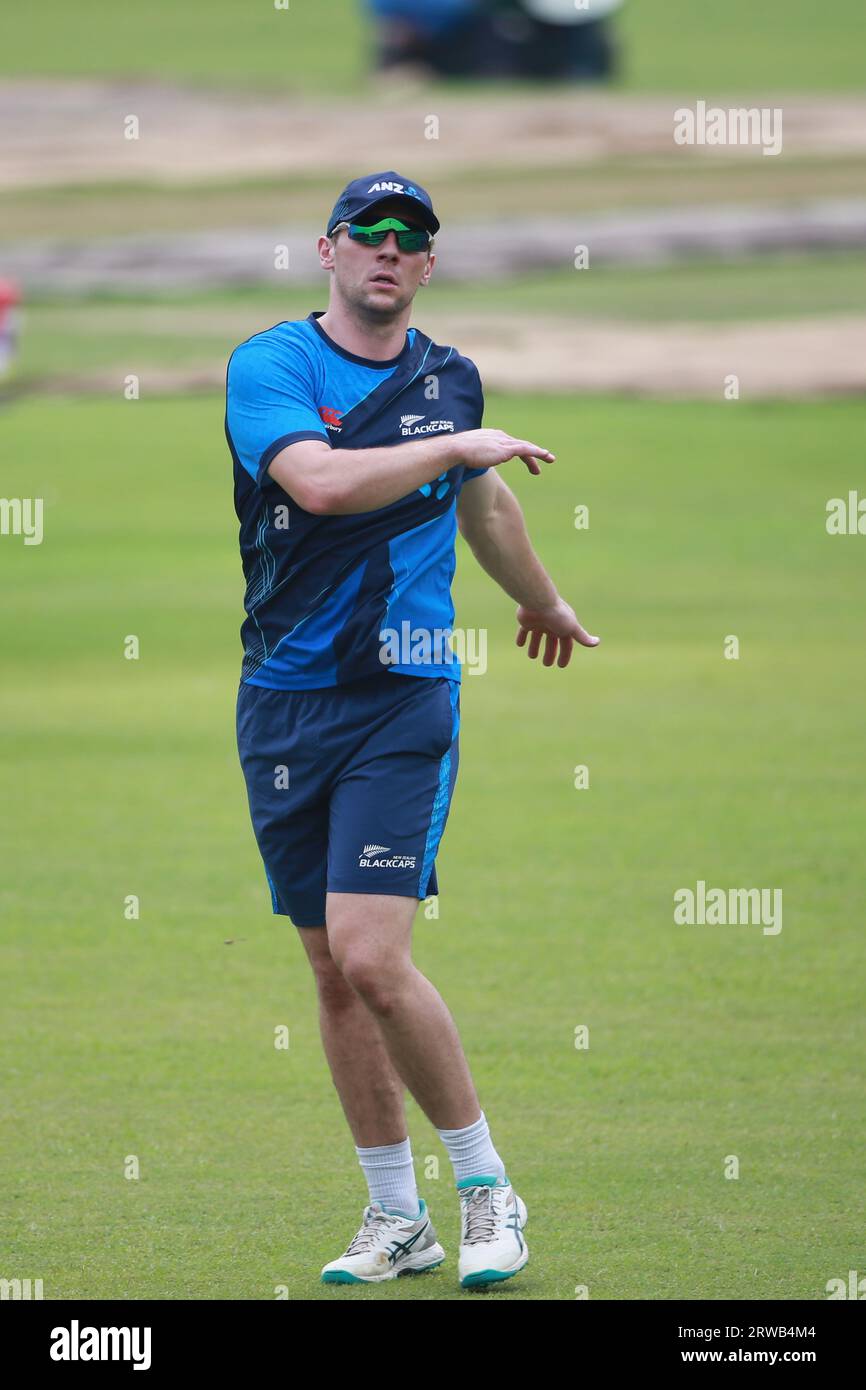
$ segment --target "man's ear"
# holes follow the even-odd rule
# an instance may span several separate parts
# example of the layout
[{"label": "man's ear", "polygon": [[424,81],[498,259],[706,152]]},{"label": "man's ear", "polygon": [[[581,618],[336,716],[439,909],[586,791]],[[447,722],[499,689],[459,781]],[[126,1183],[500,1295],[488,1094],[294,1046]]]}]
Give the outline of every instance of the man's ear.
[{"label": "man's ear", "polygon": [[423,273],[420,282],[420,287],[425,287],[429,283],[436,260],[436,253],[430,253]]},{"label": "man's ear", "polygon": [[333,239],[325,235],[319,237],[317,244],[317,248],[320,260],[320,265],[325,269],[332,269],[334,265],[335,243]]}]

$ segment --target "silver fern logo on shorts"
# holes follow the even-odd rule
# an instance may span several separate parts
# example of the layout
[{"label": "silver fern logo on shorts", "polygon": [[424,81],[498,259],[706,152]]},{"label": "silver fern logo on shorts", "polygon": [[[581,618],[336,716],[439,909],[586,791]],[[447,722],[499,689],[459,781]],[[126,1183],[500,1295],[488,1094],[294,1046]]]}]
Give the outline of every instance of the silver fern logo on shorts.
[{"label": "silver fern logo on shorts", "polygon": [[359,867],[366,868],[415,868],[416,857],[412,855],[397,854],[390,858],[380,857],[391,853],[390,848],[379,844],[365,844],[359,856]]}]

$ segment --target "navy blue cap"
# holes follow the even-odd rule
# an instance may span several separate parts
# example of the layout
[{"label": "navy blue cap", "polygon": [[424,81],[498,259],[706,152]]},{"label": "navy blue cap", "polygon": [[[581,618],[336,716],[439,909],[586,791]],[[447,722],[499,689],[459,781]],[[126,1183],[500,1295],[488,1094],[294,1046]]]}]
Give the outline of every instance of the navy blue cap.
[{"label": "navy blue cap", "polygon": [[435,215],[429,194],[421,186],[406,179],[393,170],[361,177],[349,183],[338,198],[327,224],[326,234],[330,236],[334,227],[342,221],[352,222],[360,215],[384,201],[396,198],[405,201],[407,214],[411,213],[434,235],[440,230],[440,224]]}]

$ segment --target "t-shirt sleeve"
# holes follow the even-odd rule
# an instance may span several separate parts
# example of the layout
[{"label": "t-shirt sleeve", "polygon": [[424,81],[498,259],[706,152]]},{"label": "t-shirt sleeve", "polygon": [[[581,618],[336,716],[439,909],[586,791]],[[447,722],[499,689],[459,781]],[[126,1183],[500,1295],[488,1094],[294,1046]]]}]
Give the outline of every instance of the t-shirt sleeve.
[{"label": "t-shirt sleeve", "polygon": [[[471,363],[475,381],[475,390],[477,401],[477,417],[471,428],[481,428],[485,405],[480,376],[476,365]],[[465,482],[482,475],[488,471],[488,467],[470,468],[465,469],[461,483]]]},{"label": "t-shirt sleeve", "polygon": [[302,351],[275,350],[274,345],[251,340],[235,349],[228,363],[226,390],[226,432],[232,452],[257,484],[261,486],[269,463],[285,446],[306,439],[320,439],[330,443],[327,432],[317,409],[312,364]]}]

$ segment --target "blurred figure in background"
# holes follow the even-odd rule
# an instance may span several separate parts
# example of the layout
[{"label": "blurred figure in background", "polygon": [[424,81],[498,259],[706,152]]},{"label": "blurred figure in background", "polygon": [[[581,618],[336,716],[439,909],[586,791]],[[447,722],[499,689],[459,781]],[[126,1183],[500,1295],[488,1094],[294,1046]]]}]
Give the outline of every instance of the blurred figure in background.
[{"label": "blurred figure in background", "polygon": [[477,73],[482,51],[486,16],[481,0],[365,0],[376,21],[377,33],[377,65],[380,70],[412,68],[426,75],[473,76]]},{"label": "blurred figure in background", "polygon": [[9,374],[14,363],[16,355],[20,325],[20,306],[21,295],[19,289],[13,282],[0,278],[0,381]]},{"label": "blurred figure in background", "polygon": [[608,17],[623,0],[365,0],[377,24],[377,65],[380,70],[410,69],[427,76],[456,76],[599,81],[613,76],[616,67],[615,49]]},{"label": "blurred figure in background", "polygon": [[616,69],[616,52],[608,15],[620,6],[623,0],[490,0],[486,7],[490,13],[491,61],[495,71],[490,75],[544,79],[599,81],[612,77]]}]

